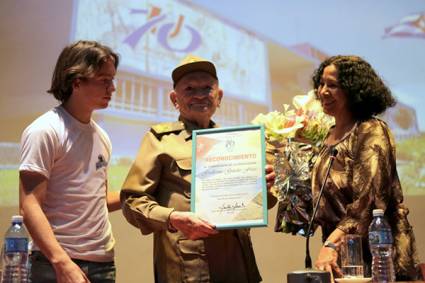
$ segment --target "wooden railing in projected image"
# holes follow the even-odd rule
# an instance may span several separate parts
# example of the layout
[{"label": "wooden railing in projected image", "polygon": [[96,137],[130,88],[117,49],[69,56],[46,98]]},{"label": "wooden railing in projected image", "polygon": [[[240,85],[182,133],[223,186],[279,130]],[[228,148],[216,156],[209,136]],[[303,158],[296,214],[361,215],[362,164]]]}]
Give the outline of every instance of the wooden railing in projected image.
[{"label": "wooden railing in projected image", "polygon": [[[116,92],[113,96],[109,106],[105,112],[125,119],[150,121],[152,122],[173,121],[177,118],[178,113],[172,104],[168,95],[172,87],[171,83],[143,76],[121,72],[117,75],[116,88]],[[259,113],[264,113],[269,111],[267,105],[250,102],[235,98],[225,92],[223,100],[220,107],[214,116],[213,120],[223,126],[240,125],[247,124]]]}]

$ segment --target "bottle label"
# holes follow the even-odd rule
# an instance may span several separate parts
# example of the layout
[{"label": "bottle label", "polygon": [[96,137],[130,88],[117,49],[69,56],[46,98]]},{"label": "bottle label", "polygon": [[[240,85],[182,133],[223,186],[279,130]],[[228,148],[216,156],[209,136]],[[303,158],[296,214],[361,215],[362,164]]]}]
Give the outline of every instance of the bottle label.
[{"label": "bottle label", "polygon": [[369,232],[369,242],[371,245],[382,244],[387,244],[392,245],[393,241],[392,235],[390,231],[384,231],[373,231]]},{"label": "bottle label", "polygon": [[5,253],[18,252],[28,252],[28,239],[26,238],[6,238],[5,241]]}]

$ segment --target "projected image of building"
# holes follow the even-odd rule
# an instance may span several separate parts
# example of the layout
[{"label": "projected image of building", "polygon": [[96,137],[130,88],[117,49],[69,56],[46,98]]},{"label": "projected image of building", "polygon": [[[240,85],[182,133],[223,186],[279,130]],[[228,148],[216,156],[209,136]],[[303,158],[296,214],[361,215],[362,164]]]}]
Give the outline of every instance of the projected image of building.
[{"label": "projected image of building", "polygon": [[[283,90],[307,81],[305,76],[296,75],[298,71],[308,73],[313,69],[315,62],[302,57],[251,32],[184,1],[161,0],[149,1],[104,1],[80,0],[74,2],[72,41],[83,38],[98,40],[118,51],[121,56],[120,68],[117,74],[117,90],[108,108],[96,114],[97,119],[111,136],[115,156],[132,156],[138,147],[142,135],[154,123],[177,120],[177,112],[169,99],[168,94],[172,88],[170,75],[172,71],[187,54],[194,54],[213,61],[216,65],[221,87],[225,92],[224,101],[215,116],[215,121],[223,126],[247,124],[258,114],[271,111],[273,102],[288,102],[293,95],[303,93],[305,89],[296,88],[286,94]],[[270,74],[277,75],[276,80],[285,82],[283,86],[278,87],[270,81]],[[306,64],[297,68],[293,62],[302,61]],[[277,53],[270,56],[272,50]]]}]

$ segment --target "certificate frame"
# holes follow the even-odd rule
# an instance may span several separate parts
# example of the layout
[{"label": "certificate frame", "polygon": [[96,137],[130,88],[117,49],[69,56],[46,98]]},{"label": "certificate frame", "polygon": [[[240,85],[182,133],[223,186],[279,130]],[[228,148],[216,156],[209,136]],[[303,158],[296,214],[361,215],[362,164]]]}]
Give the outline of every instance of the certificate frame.
[{"label": "certificate frame", "polygon": [[192,172],[191,195],[191,211],[212,224],[218,229],[231,229],[268,226],[267,189],[265,175],[266,153],[264,127],[260,125],[247,125],[242,126],[196,130],[192,132]]}]

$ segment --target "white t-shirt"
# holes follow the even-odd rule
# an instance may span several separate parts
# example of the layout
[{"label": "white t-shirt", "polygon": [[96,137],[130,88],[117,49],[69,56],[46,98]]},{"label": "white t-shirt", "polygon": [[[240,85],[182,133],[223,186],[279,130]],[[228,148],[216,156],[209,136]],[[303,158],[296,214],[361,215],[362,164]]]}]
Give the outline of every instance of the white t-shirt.
[{"label": "white t-shirt", "polygon": [[73,117],[62,107],[58,106],[39,117],[24,130],[21,141],[21,162],[19,170],[36,172],[45,176],[48,180],[47,190],[42,209],[46,216],[60,245],[64,248],[71,258],[101,262],[112,261],[114,256],[113,246],[115,242],[108,217],[106,198],[107,166],[111,156],[111,144],[108,136],[93,120],[86,124],[81,123]]}]

